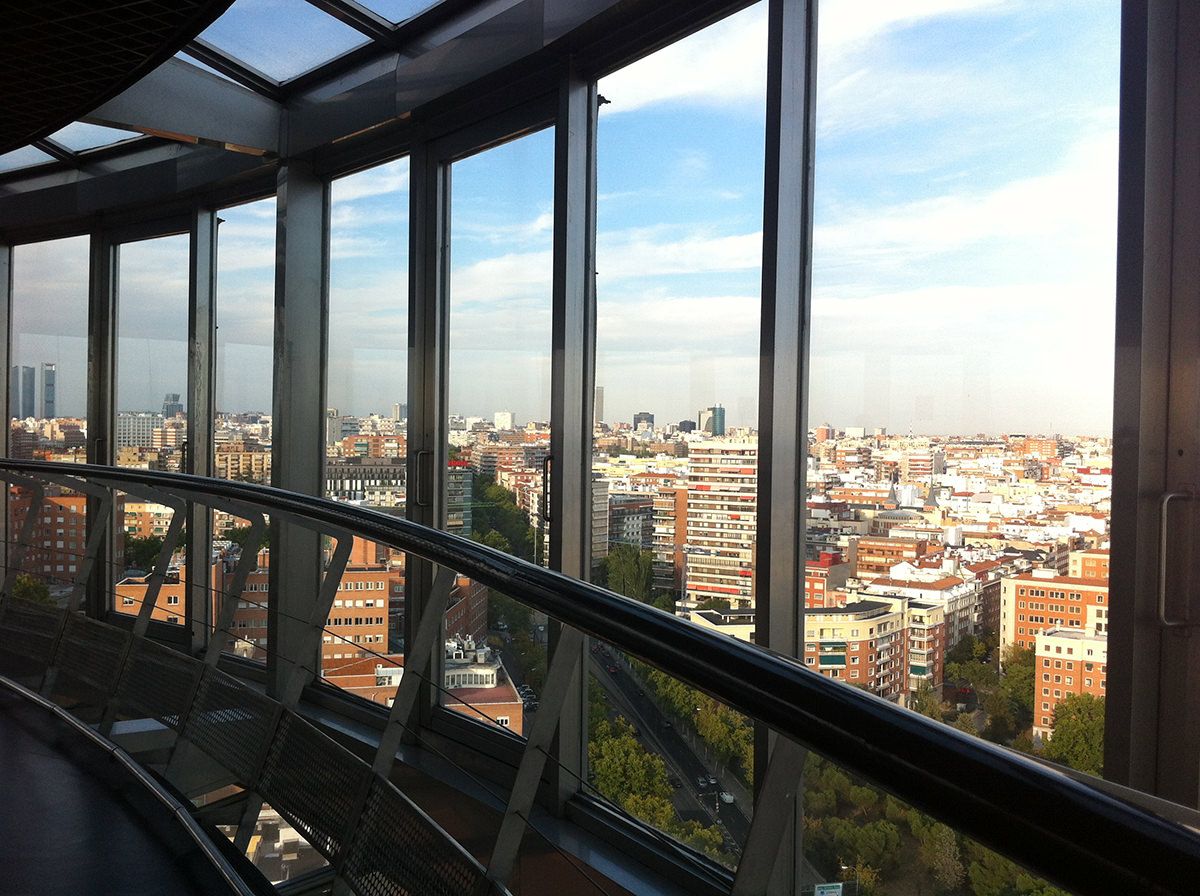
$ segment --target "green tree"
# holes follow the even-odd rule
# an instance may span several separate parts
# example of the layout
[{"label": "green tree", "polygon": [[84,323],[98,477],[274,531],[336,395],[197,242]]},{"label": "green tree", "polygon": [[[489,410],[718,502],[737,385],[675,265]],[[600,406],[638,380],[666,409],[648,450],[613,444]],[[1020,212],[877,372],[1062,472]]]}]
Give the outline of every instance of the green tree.
[{"label": "green tree", "polygon": [[970,892],[975,896],[1070,896],[1065,892],[1030,874],[1004,857],[972,841],[966,841],[967,877]]},{"label": "green tree", "polygon": [[923,680],[919,685],[913,699],[911,708],[915,711],[930,718],[940,721],[942,720],[942,713],[941,702],[938,698],[934,689],[929,681]]},{"label": "green tree", "polygon": [[512,546],[506,537],[496,530],[492,529],[485,533],[479,541],[483,544],[498,551],[508,554],[512,554]]},{"label": "green tree", "polygon": [[975,736],[979,734],[975,721],[973,713],[968,712],[964,712],[957,715],[953,722],[953,727],[968,734]]},{"label": "green tree", "polygon": [[611,591],[648,603],[651,596],[653,580],[652,571],[653,557],[652,553],[627,544],[618,544],[613,546],[608,555],[601,563],[601,583]]},{"label": "green tree", "polygon": [[163,538],[156,536],[141,537],[134,535],[126,535],[124,541],[124,559],[127,567],[149,571],[153,568],[163,544]]},{"label": "green tree", "polygon": [[988,694],[983,705],[988,720],[982,733],[985,738],[996,743],[1006,743],[1016,735],[1019,725],[1015,702],[1006,689],[1000,688]]},{"label": "green tree", "polygon": [[249,546],[245,543],[250,534],[251,529],[250,525],[228,528],[222,533],[222,537],[235,542],[245,550],[248,546],[252,549],[259,550],[270,547],[270,531],[269,527],[265,527],[257,545],[253,546]]},{"label": "green tree", "polygon": [[13,585],[12,594],[13,598],[40,604],[53,605],[49,592],[48,586],[43,582],[26,573],[19,573],[16,578]]},{"label": "green tree", "polygon": [[1002,658],[1003,671],[1002,686],[1009,696],[1014,710],[1017,726],[1024,729],[1033,723],[1034,694],[1036,675],[1034,650],[1013,644],[1005,649]]},{"label": "green tree", "polygon": [[953,890],[961,884],[965,876],[957,835],[954,830],[946,825],[930,820],[929,824],[920,826],[919,831],[915,827],[914,832],[918,840],[918,857],[938,885],[946,890]]},{"label": "green tree", "polygon": [[856,885],[855,896],[873,896],[880,892],[881,877],[878,870],[860,860],[850,865],[843,865],[840,870],[840,876],[842,881],[854,881]]},{"label": "green tree", "polygon": [[985,660],[987,652],[986,647],[981,641],[972,634],[968,634],[963,637],[951,648],[946,652],[945,659],[947,664],[962,664]]},{"label": "green tree", "polygon": [[1044,757],[1090,774],[1101,775],[1103,770],[1104,699],[1088,694],[1074,694],[1066,697],[1056,706],[1054,713],[1054,731],[1043,752]]}]

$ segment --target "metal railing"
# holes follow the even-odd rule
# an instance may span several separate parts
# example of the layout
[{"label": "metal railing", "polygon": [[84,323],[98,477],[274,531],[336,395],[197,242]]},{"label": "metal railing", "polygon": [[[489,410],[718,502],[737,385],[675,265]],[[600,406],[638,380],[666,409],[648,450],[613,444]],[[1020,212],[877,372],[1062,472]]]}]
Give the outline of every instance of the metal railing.
[{"label": "metal railing", "polygon": [[[599,639],[698,689],[781,735],[762,780],[750,832],[732,892],[763,892],[790,821],[805,749],[810,749],[1053,882],[1078,894],[1191,893],[1200,877],[1200,840],[1193,831],[1009,750],[985,742],[810,671],[796,660],[704,629],[636,601],[528,563],[468,540],[366,509],[250,484],[183,475],[96,466],[0,461],[0,477],[25,487],[31,480],[83,491],[97,488],[144,493],[147,489],[179,507],[185,501],[230,510],[249,519],[265,514],[333,536],[334,547],[309,624],[315,656],[353,535],[432,561],[438,569],[405,659],[406,669],[425,669],[442,636],[441,620],[455,572],[468,576],[562,623],[537,714],[527,740],[484,880],[503,888],[512,870],[572,679],[584,657],[584,635]],[[386,782],[404,731],[416,726],[420,676],[404,674],[397,689],[372,772]],[[297,663],[275,695],[289,714],[316,671]],[[149,619],[154,601],[149,593],[138,620]],[[219,676],[210,653],[201,676]],[[275,725],[277,738],[291,737],[290,723]],[[9,599],[1,628],[13,610]]]}]

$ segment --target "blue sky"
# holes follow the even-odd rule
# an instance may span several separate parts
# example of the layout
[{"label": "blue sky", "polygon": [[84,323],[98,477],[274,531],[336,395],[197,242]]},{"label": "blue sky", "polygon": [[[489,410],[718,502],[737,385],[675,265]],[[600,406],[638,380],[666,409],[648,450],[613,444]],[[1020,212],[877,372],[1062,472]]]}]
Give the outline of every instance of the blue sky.
[{"label": "blue sky", "polygon": [[[1111,412],[1119,4],[1112,0],[921,0],[825,2],[821,5],[810,421],[921,432],[1031,431],[1108,432]],[[649,409],[663,422],[695,417],[698,408],[722,401],[732,425],[754,425],[757,410],[765,20],[762,3],[604,79],[599,141],[598,332],[597,383],[605,387],[606,418],[619,421]],[[545,131],[454,165],[450,401],[452,411],[486,416],[508,408],[523,422],[548,412],[552,134]],[[386,412],[405,397],[407,327],[407,162],[402,160],[334,183],[329,403],[349,413]],[[268,409],[273,202],[222,211],[219,313],[219,402],[231,410]],[[166,246],[142,259],[137,276],[122,277],[127,301],[148,309],[128,331],[130,339],[160,336],[182,271]],[[179,369],[164,356],[131,380],[130,399],[155,406]],[[49,291],[30,248],[17,250],[17,305]]]}]

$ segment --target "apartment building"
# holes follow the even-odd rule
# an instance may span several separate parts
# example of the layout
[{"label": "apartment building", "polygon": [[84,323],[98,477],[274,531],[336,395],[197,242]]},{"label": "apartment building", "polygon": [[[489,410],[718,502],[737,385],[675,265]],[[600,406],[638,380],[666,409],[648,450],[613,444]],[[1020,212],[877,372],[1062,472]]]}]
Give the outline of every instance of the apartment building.
[{"label": "apartment building", "polygon": [[1039,632],[1035,639],[1035,681],[1033,734],[1044,738],[1053,732],[1055,707],[1067,696],[1074,694],[1090,694],[1097,697],[1106,696],[1107,652],[1107,634],[1072,628],[1055,627]]},{"label": "apartment building", "polygon": [[884,698],[898,700],[906,692],[908,684],[907,638],[904,609],[890,602],[866,599],[842,607],[807,610],[804,616],[805,638],[803,657],[805,665],[827,677],[842,680],[851,685],[861,686]]},{"label": "apartment building", "polygon": [[1028,572],[1004,579],[1002,586],[1001,611],[1001,641],[1003,645],[1014,644],[1031,649],[1035,648],[1038,634],[1051,628],[1065,628],[1106,633],[1108,613],[1108,581],[1055,575],[1053,570],[1035,569]]},{"label": "apartment building", "polygon": [[841,552],[821,550],[815,559],[806,559],[805,588],[805,608],[824,608],[844,603],[844,588],[851,571],[851,564],[844,561]]},{"label": "apartment building", "polygon": [[753,606],[753,565],[756,530],[758,445],[753,442],[711,442],[695,444],[690,450],[687,483],[686,603],[693,607],[710,600],[728,600],[732,609]]},{"label": "apartment building", "polygon": [[1109,577],[1109,550],[1096,548],[1082,551],[1071,551],[1068,555],[1068,577],[1094,579],[1107,581]]},{"label": "apartment building", "polygon": [[932,550],[930,543],[923,539],[909,539],[882,537],[863,537],[858,540],[857,547],[855,574],[858,579],[868,580],[888,575],[894,565],[906,562],[914,563]]},{"label": "apartment building", "polygon": [[654,588],[678,595],[683,581],[685,558],[686,536],[687,486],[668,484],[659,488],[653,497],[652,543]]}]

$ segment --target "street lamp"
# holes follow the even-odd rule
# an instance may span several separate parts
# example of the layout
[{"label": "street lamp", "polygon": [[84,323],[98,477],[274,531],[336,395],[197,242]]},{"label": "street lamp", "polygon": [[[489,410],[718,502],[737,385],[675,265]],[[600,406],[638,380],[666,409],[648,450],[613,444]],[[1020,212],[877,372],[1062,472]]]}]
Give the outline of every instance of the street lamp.
[{"label": "street lamp", "polygon": [[844,873],[853,869],[854,873],[854,881],[855,883],[854,896],[859,896],[859,877],[857,865],[851,866],[839,863],[841,871]]}]

